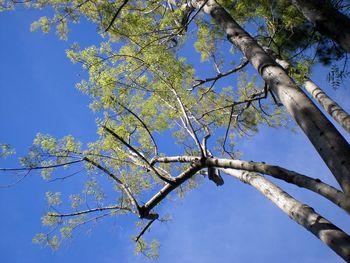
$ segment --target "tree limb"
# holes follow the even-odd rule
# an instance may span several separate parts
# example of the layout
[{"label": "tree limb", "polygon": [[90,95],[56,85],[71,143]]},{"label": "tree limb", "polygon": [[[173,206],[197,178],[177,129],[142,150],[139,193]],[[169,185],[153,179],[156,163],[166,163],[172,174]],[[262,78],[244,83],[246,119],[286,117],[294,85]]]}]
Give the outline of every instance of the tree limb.
[{"label": "tree limb", "polygon": [[278,187],[263,177],[255,173],[239,171],[230,169],[221,169],[226,173],[254,187],[255,188],[276,205],[292,219],[309,231],[322,241],[347,262],[350,262],[350,236],[342,230],[320,215],[314,209],[307,205],[300,202]]},{"label": "tree limb", "polygon": [[[230,168],[234,169],[260,173],[272,176],[273,177],[309,190],[314,192],[326,198],[341,208],[349,214],[350,214],[350,198],[340,191],[333,187],[323,182],[319,179],[315,179],[281,167],[273,165],[269,165],[264,163],[250,162],[238,160],[211,158],[206,158],[203,162],[206,167],[226,168]],[[189,156],[175,156],[171,157],[159,157],[155,159],[155,162],[162,162],[166,163],[173,162],[180,162],[191,163],[199,160],[199,157]]]},{"label": "tree limb", "polygon": [[106,33],[111,27],[119,14],[124,6],[128,3],[129,0],[124,0],[120,7],[118,9],[115,13],[112,19],[109,24],[105,30]]}]

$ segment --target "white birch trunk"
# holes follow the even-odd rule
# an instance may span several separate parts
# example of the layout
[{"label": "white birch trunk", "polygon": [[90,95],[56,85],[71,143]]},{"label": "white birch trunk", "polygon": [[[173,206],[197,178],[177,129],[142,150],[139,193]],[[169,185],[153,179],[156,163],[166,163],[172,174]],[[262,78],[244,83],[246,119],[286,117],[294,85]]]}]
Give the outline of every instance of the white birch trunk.
[{"label": "white birch trunk", "polygon": [[[260,45],[241,27],[235,21],[215,0],[209,0],[203,8],[204,12],[210,15],[215,21],[226,33],[228,38],[235,46],[239,48],[244,55],[258,71],[264,80],[271,89],[279,98],[288,111],[312,143],[339,183],[345,193],[350,196],[350,147],[347,141],[341,135],[331,123],[285,72],[285,70],[275,62],[273,58],[266,53]],[[203,1],[192,1],[192,4],[197,7],[204,3]]]}]

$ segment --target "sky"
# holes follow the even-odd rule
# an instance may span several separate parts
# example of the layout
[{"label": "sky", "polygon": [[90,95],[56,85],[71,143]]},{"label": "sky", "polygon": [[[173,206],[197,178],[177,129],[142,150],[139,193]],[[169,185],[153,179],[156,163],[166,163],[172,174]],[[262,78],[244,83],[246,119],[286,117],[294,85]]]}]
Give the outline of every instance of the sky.
[{"label": "sky", "polygon": [[[158,210],[160,214],[171,213],[172,221],[165,224],[155,223],[148,236],[159,240],[161,244],[159,262],[199,262],[203,263],[222,262],[343,262],[338,256],[315,237],[293,221],[253,188],[229,177],[225,177],[225,185],[217,188],[212,182],[205,180],[201,186],[187,194],[185,199],[167,201],[166,205],[161,205]],[[95,116],[88,108],[89,99],[73,87],[84,75],[79,65],[73,65],[65,55],[65,50],[76,40],[84,47],[98,42],[95,26],[90,24],[74,25],[68,41],[61,41],[53,32],[47,35],[29,31],[30,23],[41,16],[40,12],[25,10],[0,13],[0,121],[1,125],[0,141],[12,144],[19,155],[25,154],[37,132],[46,133],[59,137],[70,134],[85,142],[91,141],[96,137]],[[16,263],[33,262],[40,263],[53,262],[150,262],[146,258],[134,255],[134,244],[130,237],[137,234],[137,230],[127,217],[104,221],[76,234],[74,238],[65,242],[57,252],[31,243],[31,239],[36,233],[43,232],[40,219],[46,210],[45,192],[59,189],[72,190],[81,188],[79,179],[71,181],[68,185],[63,183],[53,184],[44,182],[38,174],[33,173],[22,182],[11,188],[0,189],[0,262]],[[337,185],[330,173],[300,130],[294,131],[262,128],[261,132],[251,138],[242,140],[239,145],[245,160],[263,161],[267,163],[276,164],[318,178],[335,186]],[[350,219],[344,212],[312,193],[283,183],[279,184],[298,199],[311,205],[322,215],[350,234]],[[348,111],[350,111],[350,96],[348,87],[340,87],[337,91],[333,90],[325,80],[327,70],[319,66],[314,70],[313,79]],[[0,161],[0,167],[15,165],[11,160]],[[0,174],[2,178],[9,174]]]}]

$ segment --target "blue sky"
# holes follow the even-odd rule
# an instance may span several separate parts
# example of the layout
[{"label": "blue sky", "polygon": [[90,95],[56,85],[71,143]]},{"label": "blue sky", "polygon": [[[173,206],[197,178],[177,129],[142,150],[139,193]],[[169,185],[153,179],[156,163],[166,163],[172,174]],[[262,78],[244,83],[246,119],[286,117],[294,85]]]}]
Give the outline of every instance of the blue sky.
[{"label": "blue sky", "polygon": [[[342,262],[335,253],[285,215],[276,207],[253,188],[228,177],[223,187],[218,188],[210,182],[205,181],[199,188],[189,193],[184,200],[168,201],[157,210],[162,214],[171,213],[173,220],[166,224],[155,223],[148,237],[159,239],[161,245],[159,262],[224,262]],[[0,142],[6,142],[15,146],[18,154],[25,154],[37,132],[48,133],[56,137],[71,134],[84,142],[91,141],[96,138],[95,127],[95,116],[88,108],[89,100],[73,87],[84,74],[79,65],[73,65],[66,57],[64,52],[74,40],[78,40],[83,47],[97,42],[95,27],[86,23],[73,27],[68,42],[61,41],[52,33],[45,35],[39,32],[29,33],[29,24],[41,15],[37,12],[23,10],[0,14],[0,121],[1,125]],[[78,261],[91,262],[150,262],[143,257],[136,257],[133,253],[134,245],[130,238],[137,230],[126,217],[105,221],[93,226],[91,230],[79,231],[75,237],[64,244],[60,250],[54,252],[47,248],[42,248],[31,243],[32,236],[43,231],[40,220],[46,208],[45,192],[63,188],[68,190],[81,189],[80,180],[73,180],[70,185],[45,183],[38,175],[34,173],[14,188],[0,189],[0,262],[18,263],[31,262],[74,262]],[[261,132],[252,138],[243,140],[240,144],[244,160],[263,161],[281,166],[319,178],[336,186],[335,181],[304,135],[300,131],[294,132],[262,128]],[[314,206],[316,210],[350,234],[350,221],[346,214],[314,194],[282,183],[281,185],[298,199]],[[349,89],[344,87],[334,92],[325,81],[326,70],[318,66],[315,71],[313,78],[319,84],[346,109],[350,111]],[[0,166],[14,165],[11,161],[1,161]]]}]

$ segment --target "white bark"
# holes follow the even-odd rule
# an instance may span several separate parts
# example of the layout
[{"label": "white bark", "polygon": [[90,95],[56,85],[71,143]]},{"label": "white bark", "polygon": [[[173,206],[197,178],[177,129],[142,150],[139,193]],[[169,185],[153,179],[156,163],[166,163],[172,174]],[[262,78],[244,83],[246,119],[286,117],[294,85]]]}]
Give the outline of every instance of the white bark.
[{"label": "white bark", "polygon": [[[318,102],[320,106],[322,106],[325,111],[350,134],[350,118],[349,114],[332,99],[314,82],[308,78],[303,84],[305,89],[310,95],[312,97]],[[286,70],[289,71],[290,64],[286,61],[278,58],[274,60]]]},{"label": "white bark", "polygon": [[[203,161],[206,167],[225,168],[229,168],[254,172],[265,174],[284,181],[312,191],[326,198],[341,208],[349,214],[350,214],[350,197],[346,195],[342,192],[327,184],[318,179],[315,179],[286,169],[278,166],[266,164],[264,163],[250,162],[239,160],[212,158],[208,158]],[[198,162],[201,158],[192,156],[174,156],[172,157],[160,157],[156,158],[156,161],[165,163],[174,162]]]},{"label": "white bark", "polygon": [[[283,68],[276,63],[272,57],[268,55],[248,33],[234,21],[230,14],[227,13],[224,8],[217,4],[215,0],[208,0],[203,10],[212,17],[215,21],[226,33],[228,38],[235,46],[239,48],[244,55],[258,71],[266,83],[279,98],[289,112],[312,143],[339,183],[345,193],[350,196],[350,147],[348,143],[335,128],[331,123],[285,72]],[[204,1],[191,1],[197,8]]]},{"label": "white bark", "polygon": [[295,199],[287,193],[261,176],[255,173],[229,169],[222,169],[222,171],[252,186],[262,193],[265,197],[269,199],[292,219],[299,224],[312,233],[347,262],[350,262],[350,236],[319,214],[314,211],[314,209],[307,205],[302,203]]},{"label": "white bark", "polygon": [[332,118],[337,122],[349,133],[350,133],[350,117],[348,113],[333,100],[317,85],[312,81],[312,80],[308,79],[304,82],[304,87],[307,92],[319,103]]}]

